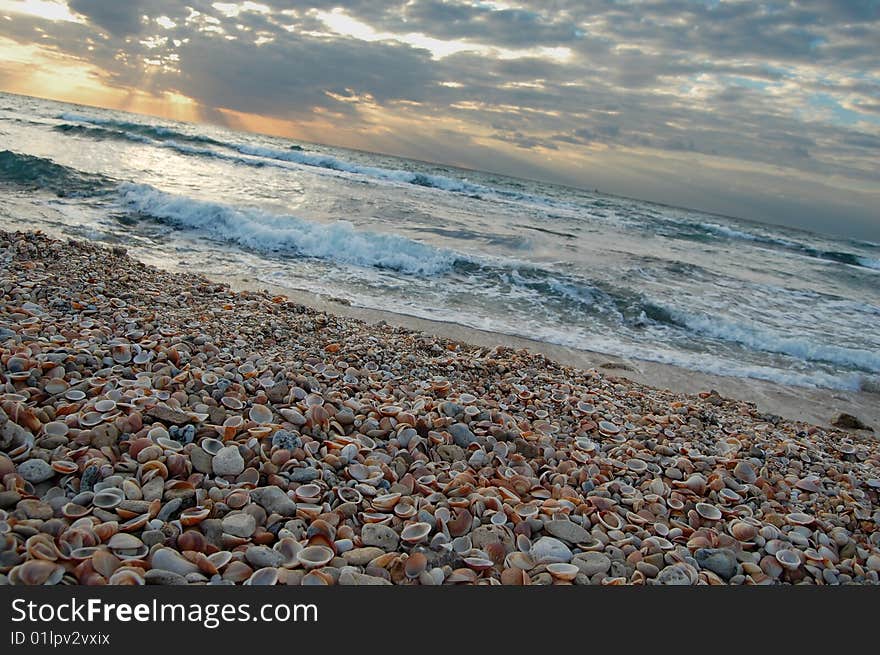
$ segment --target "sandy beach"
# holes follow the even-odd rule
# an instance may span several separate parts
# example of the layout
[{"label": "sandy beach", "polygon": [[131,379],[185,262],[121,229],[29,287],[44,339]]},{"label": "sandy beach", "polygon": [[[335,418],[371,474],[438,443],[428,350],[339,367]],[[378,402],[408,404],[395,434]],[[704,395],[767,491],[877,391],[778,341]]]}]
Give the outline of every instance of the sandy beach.
[{"label": "sandy beach", "polygon": [[[113,249],[31,233],[0,233],[0,367],[5,385],[0,414],[0,582],[13,584],[877,584],[880,570],[880,449],[875,434],[829,428],[829,420],[842,410],[878,426],[877,395],[791,388],[696,373],[365,310],[313,297],[285,296],[272,289],[236,291],[204,276],[158,270]],[[235,288],[262,287],[248,280],[228,280]]]}]

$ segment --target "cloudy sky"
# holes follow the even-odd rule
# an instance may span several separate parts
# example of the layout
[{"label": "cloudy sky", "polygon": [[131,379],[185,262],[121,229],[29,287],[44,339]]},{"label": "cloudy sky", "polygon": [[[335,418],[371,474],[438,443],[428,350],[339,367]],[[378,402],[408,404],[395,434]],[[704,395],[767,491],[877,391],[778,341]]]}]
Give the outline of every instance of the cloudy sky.
[{"label": "cloudy sky", "polygon": [[0,90],[198,121],[552,181],[738,216],[880,240],[880,0],[794,0],[782,3],[732,0],[551,0],[467,2],[435,0],[324,2],[231,2],[148,0],[0,0]]}]

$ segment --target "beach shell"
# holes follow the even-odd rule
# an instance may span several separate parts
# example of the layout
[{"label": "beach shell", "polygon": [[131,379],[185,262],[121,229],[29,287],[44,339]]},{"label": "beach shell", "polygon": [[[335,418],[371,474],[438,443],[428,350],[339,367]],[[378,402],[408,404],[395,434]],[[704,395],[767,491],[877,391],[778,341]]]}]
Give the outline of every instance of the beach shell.
[{"label": "beach shell", "polygon": [[304,568],[309,569],[322,567],[329,563],[334,558],[334,553],[332,549],[326,546],[315,545],[317,546],[308,546],[299,551],[296,555],[296,559]]},{"label": "beach shell", "polygon": [[424,541],[432,531],[432,527],[429,523],[423,522],[415,522],[404,527],[400,534],[401,541],[411,544],[416,544]]},{"label": "beach shell", "polygon": [[697,512],[703,519],[716,521],[722,519],[722,513],[720,509],[713,505],[706,503],[698,503],[694,506]]},{"label": "beach shell", "polygon": [[273,418],[272,411],[267,406],[259,404],[254,404],[249,412],[249,416],[252,421],[261,425],[265,425],[271,423]]},{"label": "beach shell", "polygon": [[104,489],[95,493],[92,501],[95,506],[102,509],[107,510],[113,509],[125,500],[125,495],[122,489],[113,487]]},{"label": "beach shell", "polygon": [[8,576],[9,583],[13,585],[39,586],[40,585],[54,585],[59,583],[64,576],[65,570],[62,566],[48,560],[34,559],[25,562],[12,568]]},{"label": "beach shell", "polygon": [[227,408],[235,411],[240,410],[244,407],[244,403],[239,399],[235,397],[231,396],[225,396],[221,399],[221,403]]},{"label": "beach shell", "polygon": [[570,581],[574,580],[580,571],[579,567],[573,564],[565,563],[551,563],[546,566],[546,570],[557,580]]},{"label": "beach shell", "polygon": [[797,552],[791,549],[784,548],[776,551],[775,556],[776,559],[782,567],[788,570],[795,570],[801,566],[801,557]]}]

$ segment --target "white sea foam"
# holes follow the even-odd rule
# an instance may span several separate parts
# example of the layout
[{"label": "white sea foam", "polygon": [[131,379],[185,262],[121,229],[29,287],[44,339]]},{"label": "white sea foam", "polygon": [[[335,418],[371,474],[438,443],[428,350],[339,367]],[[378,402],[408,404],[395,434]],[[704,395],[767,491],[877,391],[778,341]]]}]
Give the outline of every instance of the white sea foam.
[{"label": "white sea foam", "polygon": [[359,266],[391,269],[406,273],[425,275],[437,275],[449,270],[457,259],[456,253],[438,248],[396,235],[358,230],[350,222],[342,220],[326,224],[307,221],[293,216],[273,214],[254,208],[242,208],[166,193],[148,185],[126,183],[119,186],[119,198],[122,205],[130,211],[152,217],[176,227],[199,230],[215,238],[234,243],[264,253],[292,254],[330,260]]},{"label": "white sea foam", "polygon": [[700,223],[700,227],[712,232],[729,238],[760,242],[774,244],[790,248],[798,248],[799,244],[785,239],[752,233],[740,230],[723,225],[714,223]]}]

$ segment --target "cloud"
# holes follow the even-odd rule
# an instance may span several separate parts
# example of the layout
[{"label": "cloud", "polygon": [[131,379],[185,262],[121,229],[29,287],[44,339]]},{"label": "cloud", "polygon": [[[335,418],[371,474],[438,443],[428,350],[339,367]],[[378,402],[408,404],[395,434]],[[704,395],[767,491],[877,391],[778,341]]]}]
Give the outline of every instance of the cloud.
[{"label": "cloud", "polygon": [[[663,162],[685,158],[715,176],[721,189],[728,169],[774,171],[795,190],[826,179],[831,197],[853,214],[849,195],[854,189],[877,194],[880,174],[876,165],[880,135],[880,51],[875,44],[880,28],[880,2],[816,0],[756,3],[744,0],[566,0],[507,3],[418,0],[387,2],[356,0],[339,9],[337,1],[172,2],[69,0],[68,6],[83,22],[54,22],[9,11],[10,20],[0,20],[0,36],[66,56],[101,70],[103,84],[157,94],[172,92],[191,98],[208,112],[256,114],[275,120],[306,122],[317,119],[341,129],[327,133],[327,141],[345,133],[346,143],[456,163],[482,165],[513,174],[534,175],[588,185],[607,162],[654,161],[659,177],[670,176]],[[613,168],[618,180],[602,180],[614,192],[644,196],[645,177],[622,164]],[[784,201],[770,200],[757,175],[741,176],[752,197],[774,215],[785,216]],[[728,160],[727,168],[706,162]]]}]

